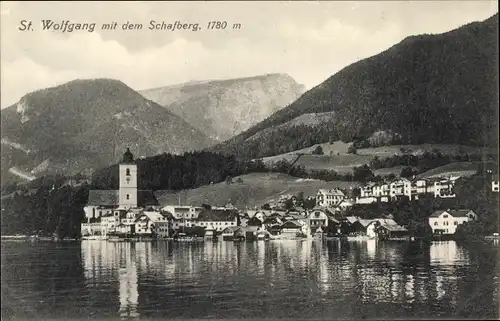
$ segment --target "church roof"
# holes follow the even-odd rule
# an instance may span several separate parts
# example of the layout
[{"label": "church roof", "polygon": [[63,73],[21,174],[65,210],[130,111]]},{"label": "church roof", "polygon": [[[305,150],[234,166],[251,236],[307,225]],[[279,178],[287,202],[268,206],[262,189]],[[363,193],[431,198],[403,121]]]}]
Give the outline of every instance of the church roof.
[{"label": "church roof", "polygon": [[122,163],[123,164],[133,164],[134,162],[134,157],[132,153],[131,153],[129,148],[127,148],[127,149],[123,156]]},{"label": "church roof", "polygon": [[200,212],[198,216],[198,221],[232,221],[238,216],[238,212],[237,211],[232,209],[228,210],[211,209],[209,210],[205,209]]},{"label": "church roof", "polygon": [[[89,190],[88,205],[93,206],[119,206],[119,190]],[[153,206],[159,205],[158,201],[154,194],[151,190],[137,190],[138,203],[138,207]]]}]

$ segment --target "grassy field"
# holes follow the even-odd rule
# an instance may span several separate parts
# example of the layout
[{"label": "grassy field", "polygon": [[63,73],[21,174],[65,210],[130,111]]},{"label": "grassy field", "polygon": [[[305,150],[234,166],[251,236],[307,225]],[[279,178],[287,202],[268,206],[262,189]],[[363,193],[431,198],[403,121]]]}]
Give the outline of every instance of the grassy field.
[{"label": "grassy field", "polygon": [[272,199],[278,199],[280,194],[291,194],[295,195],[302,191],[305,196],[315,196],[319,188],[347,188],[359,186],[357,182],[350,182],[336,181],[328,182],[320,180],[304,179],[298,179],[285,174],[271,173],[254,173],[240,176],[243,181],[242,183],[236,183],[237,177],[233,178],[233,183],[228,185],[224,182],[216,184],[204,186],[190,190],[184,190],[179,192],[157,191],[157,197],[161,205],[170,204],[187,204],[200,205],[204,203],[221,206],[229,202],[239,208],[252,207],[264,204]]},{"label": "grassy field", "polygon": [[[331,144],[327,143],[319,144],[303,149],[292,152],[270,157],[262,158],[266,164],[274,163],[280,160],[284,159],[291,162],[297,158],[297,154],[304,153],[295,164],[302,165],[308,170],[315,169],[333,170],[343,174],[348,172],[352,172],[354,167],[365,164],[369,165],[370,161],[376,156],[382,159],[397,155],[402,155],[401,148],[404,148],[407,152],[415,154],[420,154],[427,151],[430,152],[436,149],[442,153],[450,155],[462,153],[474,154],[491,153],[496,153],[492,148],[485,148],[455,145],[435,144],[411,145],[399,145],[370,148],[358,149],[356,154],[348,154],[347,150],[352,143],[346,143],[338,141]],[[378,170],[377,173],[381,175],[387,175],[391,173],[397,175],[402,171],[400,166],[393,168],[386,168]],[[312,155],[312,153],[317,146],[321,146],[323,150],[323,155]]]},{"label": "grassy field", "polygon": [[[432,169],[417,176],[423,178],[439,177],[460,176],[469,176],[473,175],[477,172],[478,166],[482,163],[478,162],[457,162]],[[491,166],[498,166],[491,162],[487,163]]]}]

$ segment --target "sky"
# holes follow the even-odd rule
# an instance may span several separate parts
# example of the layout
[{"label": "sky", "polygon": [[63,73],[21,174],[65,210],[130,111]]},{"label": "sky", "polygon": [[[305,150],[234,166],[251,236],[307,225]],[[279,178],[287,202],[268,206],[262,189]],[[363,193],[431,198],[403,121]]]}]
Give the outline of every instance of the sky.
[{"label": "sky", "polygon": [[[236,78],[272,73],[286,73],[309,89],[319,84],[338,71],[352,63],[379,53],[411,35],[442,33],[474,21],[483,21],[498,12],[498,1],[384,1],[256,2],[71,2],[28,2],[0,1],[1,108],[5,108],[17,102],[23,95],[36,90],[54,86],[76,79],[95,78],[112,78],[121,80],[135,90],[152,88],[200,80]],[[57,23],[67,20],[72,23],[97,23],[93,32],[83,30],[70,32],[42,30],[42,20],[51,20]],[[153,31],[148,29],[151,20],[169,23],[198,23],[202,30]],[[225,30],[207,29],[209,21],[226,21],[227,26]],[[127,22],[144,25],[142,30],[122,30],[122,25]],[[32,30],[19,31],[21,20],[32,21]],[[117,21],[117,30],[101,30],[101,24]],[[241,24],[240,28],[233,29],[233,24]]]}]

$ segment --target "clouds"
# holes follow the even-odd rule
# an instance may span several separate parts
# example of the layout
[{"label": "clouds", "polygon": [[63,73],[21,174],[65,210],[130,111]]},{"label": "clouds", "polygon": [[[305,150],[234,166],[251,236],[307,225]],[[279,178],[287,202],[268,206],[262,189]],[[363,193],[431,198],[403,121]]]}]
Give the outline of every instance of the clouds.
[{"label": "clouds", "polygon": [[[199,2],[193,3],[183,2],[147,3],[143,2],[109,3],[1,2],[1,106],[6,108],[28,92],[55,85],[78,78],[106,77],[119,79],[136,90],[195,80],[238,77],[277,72],[288,73],[299,82],[312,87],[347,65],[382,51],[410,35],[422,33],[437,33],[447,31],[471,21],[484,20],[497,11],[495,1],[455,2],[429,2],[423,3],[397,2],[251,2],[219,3]],[[40,19],[66,20],[102,23],[131,21],[146,24],[151,20],[175,22],[200,23],[204,28],[210,20],[227,20],[230,27],[234,22],[243,24],[240,30],[211,31],[203,30],[198,32],[182,31],[176,32],[143,30],[126,32],[120,31],[76,32],[63,34],[36,30],[32,32],[20,32],[16,29],[21,19],[32,20],[38,29]]]}]

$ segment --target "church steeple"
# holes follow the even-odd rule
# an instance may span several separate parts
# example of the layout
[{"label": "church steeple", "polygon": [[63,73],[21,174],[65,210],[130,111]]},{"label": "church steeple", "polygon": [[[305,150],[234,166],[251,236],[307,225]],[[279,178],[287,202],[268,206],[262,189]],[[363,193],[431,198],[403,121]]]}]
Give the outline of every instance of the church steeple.
[{"label": "church steeple", "polygon": [[134,162],[134,157],[132,153],[131,153],[129,148],[127,146],[127,149],[123,156],[121,164],[133,164]]},{"label": "church steeple", "polygon": [[123,156],[122,161],[119,165],[119,206],[121,209],[125,209],[137,207],[138,203],[137,182],[137,166],[134,161],[134,157],[129,148],[128,147]]}]

